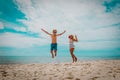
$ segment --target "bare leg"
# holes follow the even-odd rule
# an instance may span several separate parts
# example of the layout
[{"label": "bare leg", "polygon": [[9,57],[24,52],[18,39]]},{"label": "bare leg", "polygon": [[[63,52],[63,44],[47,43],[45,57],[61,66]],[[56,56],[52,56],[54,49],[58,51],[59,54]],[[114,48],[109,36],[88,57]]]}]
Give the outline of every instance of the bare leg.
[{"label": "bare leg", "polygon": [[57,56],[57,52],[58,51],[54,50],[55,56]]},{"label": "bare leg", "polygon": [[77,58],[74,54],[73,51],[74,53],[74,48],[71,48],[70,51],[73,61],[73,62],[77,62]]},{"label": "bare leg", "polygon": [[51,50],[52,58],[54,58],[53,50]]},{"label": "bare leg", "polygon": [[77,57],[74,55],[75,62],[77,62]]},{"label": "bare leg", "polygon": [[75,62],[77,62],[77,57],[75,55]]},{"label": "bare leg", "polygon": [[72,53],[73,62],[75,62],[75,59],[73,54]]},{"label": "bare leg", "polygon": [[73,55],[74,48],[71,48],[70,50],[71,56],[73,60],[73,63],[75,61],[74,54]]}]

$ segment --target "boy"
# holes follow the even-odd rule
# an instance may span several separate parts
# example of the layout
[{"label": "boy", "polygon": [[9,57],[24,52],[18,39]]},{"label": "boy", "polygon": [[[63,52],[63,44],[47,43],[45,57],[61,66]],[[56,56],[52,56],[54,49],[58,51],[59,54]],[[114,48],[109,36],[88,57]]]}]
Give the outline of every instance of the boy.
[{"label": "boy", "polygon": [[52,41],[51,46],[51,50],[52,58],[54,58],[54,53],[56,57],[57,53],[57,36],[59,36],[65,33],[66,31],[63,32],[59,34],[55,34],[57,33],[57,30],[55,29],[53,29],[53,33],[52,34],[48,32],[43,29],[41,29],[42,31],[51,36]]}]

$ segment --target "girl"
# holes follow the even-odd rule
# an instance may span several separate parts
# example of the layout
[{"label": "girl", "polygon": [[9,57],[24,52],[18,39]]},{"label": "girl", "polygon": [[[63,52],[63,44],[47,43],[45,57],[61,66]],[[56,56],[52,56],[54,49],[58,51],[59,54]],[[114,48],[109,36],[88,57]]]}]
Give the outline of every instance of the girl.
[{"label": "girl", "polygon": [[74,54],[74,48],[75,50],[73,42],[78,42],[77,36],[75,35],[76,36],[70,35],[68,37],[69,39],[69,43],[71,56],[73,60],[73,62],[76,62],[77,60],[77,58]]}]

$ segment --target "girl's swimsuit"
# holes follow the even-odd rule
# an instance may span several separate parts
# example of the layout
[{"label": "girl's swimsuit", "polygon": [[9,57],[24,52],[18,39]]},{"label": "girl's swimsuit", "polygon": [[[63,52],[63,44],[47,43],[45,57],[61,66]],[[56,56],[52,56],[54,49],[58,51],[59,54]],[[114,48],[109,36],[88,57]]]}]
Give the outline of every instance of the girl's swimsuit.
[{"label": "girl's swimsuit", "polygon": [[70,49],[73,48],[74,48],[73,40],[70,39],[69,44]]}]

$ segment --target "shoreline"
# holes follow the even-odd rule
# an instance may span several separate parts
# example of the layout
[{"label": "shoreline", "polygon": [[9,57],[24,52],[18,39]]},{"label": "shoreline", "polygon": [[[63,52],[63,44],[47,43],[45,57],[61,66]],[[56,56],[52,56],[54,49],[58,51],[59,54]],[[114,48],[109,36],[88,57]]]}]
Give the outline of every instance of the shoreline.
[{"label": "shoreline", "polygon": [[75,63],[69,62],[58,63],[42,64],[37,63],[29,64],[0,64],[0,80],[119,80],[120,78],[120,60],[93,60],[91,61],[79,61]]},{"label": "shoreline", "polygon": [[[47,57],[35,56],[0,56],[0,64],[19,64],[17,63],[22,64],[29,64],[34,63],[38,64],[42,64],[46,63],[44,64],[55,63],[65,63],[68,62],[66,63],[72,62],[72,60],[71,56],[69,57],[55,57],[53,60],[51,57]],[[115,56],[109,57],[102,57],[98,56],[96,57],[92,56],[94,57],[90,57],[84,56],[86,57],[78,57],[78,61],[92,61],[96,60],[94,61],[101,60],[120,60],[120,56],[116,57]]]}]

